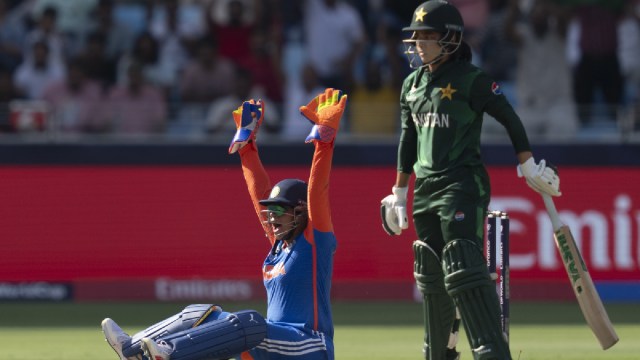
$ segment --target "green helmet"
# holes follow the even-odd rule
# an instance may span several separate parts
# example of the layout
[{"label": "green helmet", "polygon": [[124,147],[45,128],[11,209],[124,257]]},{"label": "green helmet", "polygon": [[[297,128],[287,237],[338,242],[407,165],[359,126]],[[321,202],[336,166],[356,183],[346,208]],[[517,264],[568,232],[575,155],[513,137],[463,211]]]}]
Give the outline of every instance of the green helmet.
[{"label": "green helmet", "polygon": [[403,28],[403,31],[433,30],[442,33],[446,33],[450,31],[454,31],[462,33],[464,29],[464,23],[461,15],[457,8],[445,0],[431,0],[425,2],[416,8],[413,15],[412,21],[409,27]]}]

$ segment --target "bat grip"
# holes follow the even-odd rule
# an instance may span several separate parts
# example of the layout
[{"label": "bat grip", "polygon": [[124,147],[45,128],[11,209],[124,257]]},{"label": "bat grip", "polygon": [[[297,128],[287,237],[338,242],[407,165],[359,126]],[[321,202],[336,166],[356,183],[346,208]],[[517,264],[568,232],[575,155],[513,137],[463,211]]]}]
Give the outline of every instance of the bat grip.
[{"label": "bat grip", "polygon": [[556,231],[564,225],[561,221],[553,200],[551,196],[547,194],[541,194],[546,208],[552,224],[554,231]]}]

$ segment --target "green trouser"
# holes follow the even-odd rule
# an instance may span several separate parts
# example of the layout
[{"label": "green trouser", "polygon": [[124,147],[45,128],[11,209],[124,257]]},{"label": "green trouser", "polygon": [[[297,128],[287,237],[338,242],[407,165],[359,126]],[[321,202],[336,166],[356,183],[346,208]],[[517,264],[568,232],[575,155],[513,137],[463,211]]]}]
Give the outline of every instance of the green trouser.
[{"label": "green trouser", "polygon": [[[460,312],[475,359],[510,359],[509,351],[500,327],[500,308],[494,285],[489,276],[482,252],[484,231],[484,221],[490,197],[489,177],[483,167],[462,168],[443,176],[416,179],[414,192],[413,217],[419,239],[426,244],[434,256],[428,256],[427,261],[438,261],[440,269],[424,265],[425,257],[416,253],[414,272],[419,263],[423,273],[415,277],[425,301],[425,349],[438,349],[447,347],[448,338],[444,330],[434,331],[434,329],[445,329],[453,323],[455,311],[452,311],[451,299]],[[442,351],[430,350],[432,357],[427,352],[427,360],[442,360]],[[449,246],[447,252],[443,251],[450,243],[458,246]],[[488,317],[492,321],[485,321]]]}]

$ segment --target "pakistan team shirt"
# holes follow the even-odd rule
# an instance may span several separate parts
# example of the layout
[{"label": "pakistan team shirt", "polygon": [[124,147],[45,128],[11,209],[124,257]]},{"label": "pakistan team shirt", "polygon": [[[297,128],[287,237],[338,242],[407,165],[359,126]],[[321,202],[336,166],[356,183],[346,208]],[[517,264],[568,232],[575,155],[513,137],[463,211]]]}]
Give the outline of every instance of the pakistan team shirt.
[{"label": "pakistan team shirt", "polygon": [[500,90],[498,85],[479,68],[466,61],[454,60],[442,64],[432,73],[425,67],[421,67],[406,78],[402,88],[400,101],[402,128],[398,153],[398,171],[409,174],[414,172],[418,178],[443,175],[457,168],[481,166],[480,143],[483,113],[489,114],[502,124],[506,129],[516,153],[530,150],[530,146],[522,123],[517,115]]}]

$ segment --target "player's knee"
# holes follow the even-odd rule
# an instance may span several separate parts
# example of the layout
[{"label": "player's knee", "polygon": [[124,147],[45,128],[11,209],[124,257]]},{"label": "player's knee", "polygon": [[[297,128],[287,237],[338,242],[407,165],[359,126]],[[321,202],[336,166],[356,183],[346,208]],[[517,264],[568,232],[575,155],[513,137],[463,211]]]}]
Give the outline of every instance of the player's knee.
[{"label": "player's knee", "polygon": [[226,315],[220,306],[209,304],[192,304],[185,307],[180,313],[161,321],[132,336],[132,341],[130,345],[123,349],[123,354],[128,357],[132,357],[141,353],[141,338],[148,337],[154,339],[186,330],[217,319]]},{"label": "player's knee", "polygon": [[445,291],[443,280],[444,275],[440,258],[428,244],[420,240],[416,240],[413,244],[414,256],[414,276],[418,288],[423,294],[434,293],[444,293]]},{"label": "player's knee", "polygon": [[171,358],[175,360],[188,360],[204,358],[209,359],[226,359],[255,347],[263,341],[267,333],[266,321],[261,314],[253,310],[247,310],[229,314],[226,318],[210,322],[185,331],[161,338],[173,347]]},{"label": "player's knee", "polygon": [[455,239],[446,244],[443,250],[443,259],[445,276],[444,281],[447,291],[451,296],[469,289],[487,285],[491,282],[481,246],[470,240],[462,239]]},{"label": "player's knee", "polygon": [[243,310],[232,314],[237,318],[237,320],[244,330],[244,334],[246,343],[246,348],[250,349],[256,346],[266,338],[267,325],[266,327],[266,321],[262,315],[256,311],[252,310]]},{"label": "player's knee", "polygon": [[216,320],[222,315],[226,315],[229,313],[224,313],[222,309],[219,305],[207,304],[192,304],[187,306],[181,311],[180,316],[182,320],[182,326],[184,329],[197,326],[205,322],[209,321]]}]

